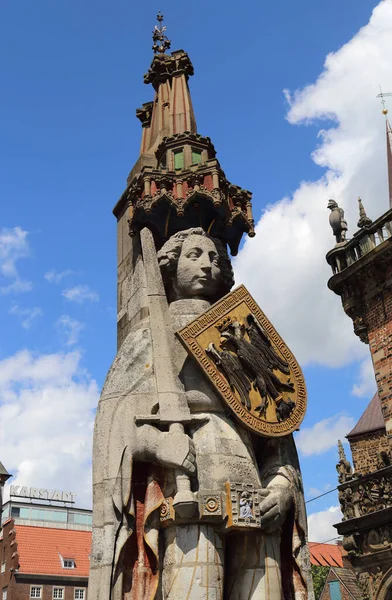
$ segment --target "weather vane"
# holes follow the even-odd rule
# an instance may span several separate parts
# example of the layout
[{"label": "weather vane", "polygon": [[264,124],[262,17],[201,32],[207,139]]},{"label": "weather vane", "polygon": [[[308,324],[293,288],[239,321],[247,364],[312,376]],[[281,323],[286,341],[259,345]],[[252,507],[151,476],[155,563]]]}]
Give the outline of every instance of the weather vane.
[{"label": "weather vane", "polygon": [[163,16],[160,11],[158,11],[157,18],[159,25],[155,25],[154,29],[152,33],[153,41],[154,43],[152,48],[155,54],[158,53],[163,53],[171,47],[171,42],[168,38],[165,33],[166,29],[166,26],[162,26]]},{"label": "weather vane", "polygon": [[383,107],[382,113],[386,116],[388,114],[388,110],[386,107],[385,97],[389,97],[392,96],[392,93],[383,93],[380,84],[380,94],[377,95],[377,98],[381,98],[381,102]]}]

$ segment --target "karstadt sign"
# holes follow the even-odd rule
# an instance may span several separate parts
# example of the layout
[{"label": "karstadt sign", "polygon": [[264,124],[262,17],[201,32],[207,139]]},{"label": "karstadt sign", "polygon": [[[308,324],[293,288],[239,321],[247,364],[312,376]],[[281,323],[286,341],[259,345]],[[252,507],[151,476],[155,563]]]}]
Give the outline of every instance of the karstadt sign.
[{"label": "karstadt sign", "polygon": [[43,488],[36,488],[32,487],[11,485],[10,488],[10,496],[53,501],[67,502],[74,503],[75,501],[74,499],[77,493],[64,491],[54,490],[50,490]]}]

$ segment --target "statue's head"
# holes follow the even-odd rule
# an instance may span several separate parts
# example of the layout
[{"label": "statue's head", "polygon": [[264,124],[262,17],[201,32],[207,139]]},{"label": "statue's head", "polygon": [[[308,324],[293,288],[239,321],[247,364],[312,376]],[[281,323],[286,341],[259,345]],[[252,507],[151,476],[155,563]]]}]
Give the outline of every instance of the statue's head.
[{"label": "statue's head", "polygon": [[338,208],[338,205],[336,201],[332,199],[330,199],[327,206],[330,210],[335,210],[333,209]]},{"label": "statue's head", "polygon": [[234,283],[232,268],[225,245],[219,240],[210,236],[201,228],[192,228],[177,233],[170,237],[157,254],[159,264],[169,300],[198,298],[213,301],[217,300],[229,291]]}]

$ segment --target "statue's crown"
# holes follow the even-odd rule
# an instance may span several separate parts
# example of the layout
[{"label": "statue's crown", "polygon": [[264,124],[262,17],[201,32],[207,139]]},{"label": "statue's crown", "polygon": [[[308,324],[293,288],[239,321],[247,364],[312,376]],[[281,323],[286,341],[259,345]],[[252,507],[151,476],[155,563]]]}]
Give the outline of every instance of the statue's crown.
[{"label": "statue's crown", "polygon": [[221,332],[222,332],[228,329],[233,322],[237,320],[236,319],[235,317],[227,316],[219,322],[217,323],[216,328]]}]

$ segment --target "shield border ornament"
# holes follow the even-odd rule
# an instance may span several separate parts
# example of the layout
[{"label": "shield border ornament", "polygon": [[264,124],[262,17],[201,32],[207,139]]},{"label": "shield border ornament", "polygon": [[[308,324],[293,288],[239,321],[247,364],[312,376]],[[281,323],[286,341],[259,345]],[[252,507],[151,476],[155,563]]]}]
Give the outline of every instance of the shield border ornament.
[{"label": "shield border ornament", "polygon": [[[278,437],[287,435],[298,429],[305,415],[307,400],[306,388],[302,371],[294,356],[277,332],[271,323],[259,307],[244,285],[240,285],[213,305],[200,316],[178,331],[176,335],[188,352],[197,362],[216,390],[241,423],[256,434],[267,437]],[[291,374],[295,380],[296,398],[295,406],[287,419],[275,423],[266,421],[248,411],[233,392],[229,384],[219,371],[217,366],[197,340],[198,336],[221,321],[242,304],[245,304],[250,313],[254,316],[263,328],[272,344],[278,350],[289,365]]]}]

